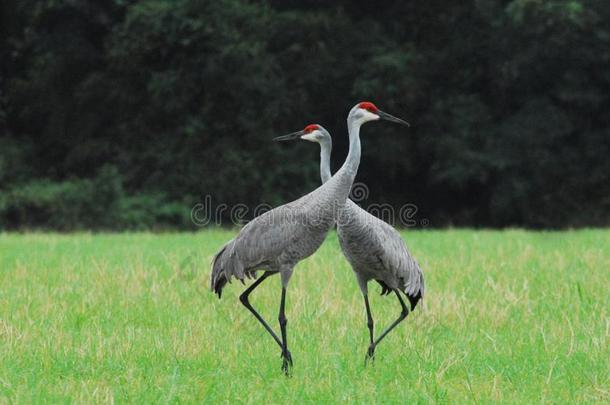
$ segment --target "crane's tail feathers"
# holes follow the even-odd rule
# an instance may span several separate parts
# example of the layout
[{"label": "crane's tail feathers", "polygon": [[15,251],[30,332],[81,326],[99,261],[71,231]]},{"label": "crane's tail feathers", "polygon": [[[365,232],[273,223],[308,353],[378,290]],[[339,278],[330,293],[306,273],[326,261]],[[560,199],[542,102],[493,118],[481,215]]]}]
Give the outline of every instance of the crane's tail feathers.
[{"label": "crane's tail feathers", "polygon": [[222,266],[223,262],[222,256],[230,242],[221,248],[221,249],[214,257],[212,261],[211,288],[214,293],[218,295],[220,300],[222,294],[222,290],[228,281]]},{"label": "crane's tail feathers", "polygon": [[232,239],[224,245],[214,257],[212,261],[211,288],[213,292],[217,294],[219,298],[221,298],[222,290],[226,284],[231,282],[232,277],[235,277],[244,284],[244,278],[255,279],[257,278],[256,271],[247,269],[245,269],[243,264],[236,252],[235,245],[235,239]]},{"label": "crane's tail feathers", "polygon": [[407,297],[411,305],[411,311],[413,311],[422,297],[421,291],[419,291],[416,295],[412,296],[413,295],[407,295]]},{"label": "crane's tail feathers", "polygon": [[420,270],[419,276],[415,283],[413,283],[405,288],[404,292],[408,299],[411,305],[411,311],[413,311],[417,305],[419,301],[423,298],[424,294],[425,287],[423,274]]},{"label": "crane's tail feathers", "polygon": [[223,275],[221,275],[216,281],[213,288],[214,293],[217,294],[219,299],[221,299],[222,291],[224,287],[227,283],[227,278]]}]

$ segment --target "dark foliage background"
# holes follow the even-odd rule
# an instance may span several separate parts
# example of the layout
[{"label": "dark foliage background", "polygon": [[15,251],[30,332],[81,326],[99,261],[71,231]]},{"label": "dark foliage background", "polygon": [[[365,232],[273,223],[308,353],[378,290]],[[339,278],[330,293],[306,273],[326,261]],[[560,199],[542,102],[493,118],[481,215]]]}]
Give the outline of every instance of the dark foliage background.
[{"label": "dark foliage background", "polygon": [[346,155],[346,114],[355,102],[366,99],[414,124],[410,130],[383,123],[368,124],[363,130],[363,158],[358,179],[370,186],[370,202],[394,204],[415,203],[432,225],[559,227],[610,225],[610,2],[589,0],[501,0],[373,2],[369,1],[117,0],[4,0],[0,5],[0,228],[109,229],[174,227],[191,229],[190,208],[206,194],[213,195],[213,203],[280,204],[318,186],[318,148],[310,144],[277,145],[269,139],[318,121],[334,134],[333,168],[337,168]]}]

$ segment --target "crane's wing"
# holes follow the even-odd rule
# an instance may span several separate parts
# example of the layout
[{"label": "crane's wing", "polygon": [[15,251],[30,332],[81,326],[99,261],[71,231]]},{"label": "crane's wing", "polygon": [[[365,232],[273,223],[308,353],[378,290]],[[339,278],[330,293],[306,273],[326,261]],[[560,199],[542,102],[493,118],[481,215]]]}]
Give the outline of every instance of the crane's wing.
[{"label": "crane's wing", "polygon": [[399,232],[385,222],[375,217],[378,221],[374,221],[375,232],[378,248],[376,252],[379,259],[386,270],[392,272],[396,279],[400,281],[401,288],[410,299],[413,309],[424,293],[424,280],[423,273],[419,265],[415,259],[409,252],[407,247]]},{"label": "crane's wing", "polygon": [[220,297],[225,284],[235,277],[242,281],[245,277],[254,277],[256,270],[271,264],[285,251],[287,247],[293,245],[295,240],[303,236],[304,229],[300,224],[304,223],[304,212],[293,204],[280,206],[261,215],[244,226],[236,237],[223,246],[215,256],[212,265],[211,287]]},{"label": "crane's wing", "polygon": [[301,210],[295,207],[285,205],[270,211],[256,218],[245,226],[236,238],[236,253],[248,268],[259,266],[266,264],[278,257],[287,247],[293,244],[303,230],[300,224],[304,222],[302,219],[304,214]]},{"label": "crane's wing", "polygon": [[211,287],[220,296],[224,285],[234,276],[243,281],[244,276],[254,276],[256,270],[261,268],[288,264],[294,264],[299,260],[313,253],[321,245],[327,232],[334,222],[333,212],[336,208],[336,204],[331,204],[334,190],[330,187],[335,185],[331,180],[324,185],[304,196],[294,201],[271,210],[259,216],[243,227],[237,236],[223,247],[213,258]]}]

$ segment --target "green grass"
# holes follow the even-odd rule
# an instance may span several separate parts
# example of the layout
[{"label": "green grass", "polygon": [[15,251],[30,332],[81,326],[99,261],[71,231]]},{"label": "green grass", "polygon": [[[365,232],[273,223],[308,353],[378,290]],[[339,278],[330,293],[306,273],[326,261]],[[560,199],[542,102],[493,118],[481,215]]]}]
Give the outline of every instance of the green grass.
[{"label": "green grass", "polygon": [[[404,237],[425,271],[427,288],[423,304],[378,347],[374,367],[363,367],[368,337],[363,303],[356,281],[340,252],[335,234],[331,233],[320,251],[298,266],[289,286],[287,308],[289,341],[295,365],[292,379],[281,375],[280,350],[237,299],[244,287],[239,283],[228,285],[220,302],[208,289],[211,255],[234,233],[219,230],[188,234],[120,234],[112,235],[0,234],[0,402],[119,402],[234,401],[251,403],[296,401],[415,402],[606,402],[610,400],[610,230],[588,230],[568,232],[482,231],[461,230],[404,232]],[[280,292],[278,276],[267,280],[252,296],[252,302],[276,328]],[[379,287],[371,282],[372,308],[379,329],[395,318],[400,310],[394,297],[379,297]]]}]

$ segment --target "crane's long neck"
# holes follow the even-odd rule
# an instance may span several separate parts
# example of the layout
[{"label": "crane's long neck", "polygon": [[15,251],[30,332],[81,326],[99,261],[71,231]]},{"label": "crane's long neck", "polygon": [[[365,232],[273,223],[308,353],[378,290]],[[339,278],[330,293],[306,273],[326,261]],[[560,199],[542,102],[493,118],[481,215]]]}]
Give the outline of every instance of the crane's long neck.
[{"label": "crane's long neck", "polygon": [[318,199],[316,203],[321,204],[316,215],[319,218],[324,218],[336,223],[345,205],[358,169],[361,153],[361,149],[359,135],[360,123],[354,123],[352,119],[348,118],[349,148],[349,152],[345,162],[339,170],[331,178],[330,167],[330,145],[326,148],[321,144],[321,175],[322,179],[325,184],[318,190],[321,190],[320,196],[323,201]]},{"label": "crane's long neck", "polygon": [[320,172],[322,183],[324,183],[330,179],[332,175],[331,176],[330,163],[330,159],[332,148],[332,143],[330,139],[320,142]]},{"label": "crane's long neck", "polygon": [[349,147],[349,153],[343,165],[335,174],[332,178],[332,183],[335,183],[334,202],[334,207],[339,209],[343,207],[347,200],[359,166],[361,154],[361,147],[359,135],[361,122],[355,122],[349,116],[348,121]]},{"label": "crane's long neck", "polygon": [[357,173],[361,156],[361,147],[359,134],[361,123],[350,119],[348,119],[349,151],[349,152],[345,162],[340,170],[345,172],[345,175],[351,178],[350,187]]}]

